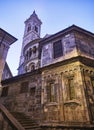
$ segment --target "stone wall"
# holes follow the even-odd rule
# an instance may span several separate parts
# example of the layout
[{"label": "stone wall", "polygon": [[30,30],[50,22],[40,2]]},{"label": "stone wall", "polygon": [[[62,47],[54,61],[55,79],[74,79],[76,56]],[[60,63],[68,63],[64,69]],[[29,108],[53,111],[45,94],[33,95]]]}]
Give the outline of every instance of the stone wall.
[{"label": "stone wall", "polygon": [[[63,36],[59,38],[58,38],[46,43],[47,44],[43,44],[41,56],[41,67],[46,66],[50,64],[56,63],[61,61],[67,59],[74,57],[76,57],[78,55],[76,47],[74,33],[70,33],[68,34]],[[63,53],[62,56],[58,57],[59,58],[54,58],[54,54],[53,45],[55,42],[60,41],[61,39],[62,49]]]},{"label": "stone wall", "polygon": [[7,83],[7,85],[2,86],[4,87],[8,87],[8,95],[4,96],[2,94],[1,100],[2,102],[6,107],[9,111],[14,112],[22,112],[28,115],[33,118],[38,119],[40,119],[41,111],[41,76],[39,75],[32,75],[34,76],[30,76],[20,79],[19,79],[13,82],[9,83]]},{"label": "stone wall", "polygon": [[[90,116],[88,110],[89,110],[87,102],[86,94],[85,89],[84,87],[86,86],[85,82],[83,79],[84,75],[83,74],[83,69],[87,68],[79,62],[74,62],[76,63],[73,63],[62,66],[49,69],[46,68],[42,73],[42,102],[44,117],[43,115],[43,120],[46,122],[61,122],[69,124],[69,122],[74,123],[84,123],[82,124],[90,122]],[[56,98],[56,100],[49,100],[47,96],[48,92],[47,88],[49,87],[49,82],[54,84],[54,88],[56,92],[57,93],[52,92],[53,93],[55,94]],[[94,69],[89,67],[87,67],[90,72],[92,69],[93,74],[92,75],[94,78]],[[49,95],[52,96],[51,94],[51,89]],[[87,83],[87,78],[86,81]]]},{"label": "stone wall", "polygon": [[94,59],[94,38],[91,37],[84,34],[81,34],[76,32],[75,34],[75,38],[76,46],[77,46],[79,55],[80,55]]},{"label": "stone wall", "polygon": [[8,111],[17,112],[22,112],[28,115],[32,118],[41,121],[42,124],[47,123],[48,123],[49,128],[51,124],[54,124],[56,128],[59,125],[63,126],[67,126],[69,127],[77,125],[80,126],[84,126],[84,124],[91,125],[91,121],[93,125],[94,117],[93,106],[94,102],[94,98],[93,81],[91,81],[92,77],[94,80],[94,68],[90,67],[84,65],[78,61],[77,61],[73,63],[68,63],[68,64],[56,67],[52,66],[54,67],[49,66],[48,68],[46,67],[42,69],[42,74],[37,74],[39,73],[32,75],[24,76],[21,78],[16,79],[17,77],[12,81],[2,86],[4,87],[8,87],[8,95],[5,97],[2,95],[1,99],[0,99],[5,106],[10,110]]}]

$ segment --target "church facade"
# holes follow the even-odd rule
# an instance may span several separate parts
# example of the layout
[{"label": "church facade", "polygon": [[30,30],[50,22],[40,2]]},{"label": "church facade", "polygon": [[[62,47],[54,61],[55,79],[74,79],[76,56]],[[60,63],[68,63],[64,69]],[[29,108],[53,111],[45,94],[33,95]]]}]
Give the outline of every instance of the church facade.
[{"label": "church facade", "polygon": [[[32,130],[30,129],[37,130],[62,130],[62,129],[66,130],[70,130],[88,129],[86,130],[94,129],[94,34],[90,32],[75,25],[73,25],[55,34],[51,35],[47,35],[43,38],[40,38],[41,25],[42,23],[35,12],[25,21],[25,28],[23,40],[19,66],[18,71],[18,75],[14,77],[4,80],[2,80],[2,91],[0,99],[1,102],[8,111],[14,120],[14,122],[11,122],[11,119],[5,118],[1,112],[1,128],[5,130],[15,130],[13,129],[22,130]],[[19,127],[15,127],[15,119],[18,124]],[[4,123],[6,124],[4,128]]]}]

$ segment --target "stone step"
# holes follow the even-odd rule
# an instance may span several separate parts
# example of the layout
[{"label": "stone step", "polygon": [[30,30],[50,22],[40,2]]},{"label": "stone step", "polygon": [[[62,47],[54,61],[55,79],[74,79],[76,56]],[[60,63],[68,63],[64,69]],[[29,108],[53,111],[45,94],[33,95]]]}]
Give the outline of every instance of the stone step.
[{"label": "stone step", "polygon": [[20,118],[20,120],[16,118],[21,124],[30,124],[35,125],[37,123],[30,120],[21,120]]},{"label": "stone step", "polygon": [[23,128],[28,129],[39,128],[39,126],[26,126]]},{"label": "stone step", "polygon": [[35,125],[36,123],[29,121],[23,121],[19,120],[21,121],[17,120],[23,124],[30,124]]},{"label": "stone step", "polygon": [[[19,121],[26,122],[36,123],[36,122],[29,119],[27,119],[23,118],[25,119],[17,118]],[[16,117],[15,116],[15,118],[16,118]]]},{"label": "stone step", "polygon": [[33,120],[29,117],[23,113],[22,113],[15,112],[11,114],[18,120],[18,121],[25,129],[26,130],[41,130],[41,129],[37,123],[35,123],[37,122]]},{"label": "stone step", "polygon": [[24,130],[42,130],[44,129],[38,128],[31,128],[29,129],[30,128]]},{"label": "stone step", "polygon": [[24,126],[36,126],[38,124],[27,123],[23,123],[19,122]]}]

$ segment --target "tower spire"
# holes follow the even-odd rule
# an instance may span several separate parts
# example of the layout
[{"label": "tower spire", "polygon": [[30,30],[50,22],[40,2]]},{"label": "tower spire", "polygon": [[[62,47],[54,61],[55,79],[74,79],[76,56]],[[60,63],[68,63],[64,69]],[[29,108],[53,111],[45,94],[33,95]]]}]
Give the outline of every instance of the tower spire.
[{"label": "tower spire", "polygon": [[35,14],[35,10],[34,9],[33,14]]}]

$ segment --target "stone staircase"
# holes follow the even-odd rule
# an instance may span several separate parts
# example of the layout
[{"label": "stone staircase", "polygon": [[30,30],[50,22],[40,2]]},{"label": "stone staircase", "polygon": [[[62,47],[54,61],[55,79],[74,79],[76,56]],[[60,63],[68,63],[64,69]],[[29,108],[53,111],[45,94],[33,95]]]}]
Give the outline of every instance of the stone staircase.
[{"label": "stone staircase", "polygon": [[15,117],[18,122],[23,126],[25,130],[42,130],[36,121],[33,120],[28,116],[23,113],[15,112],[10,113]]}]

